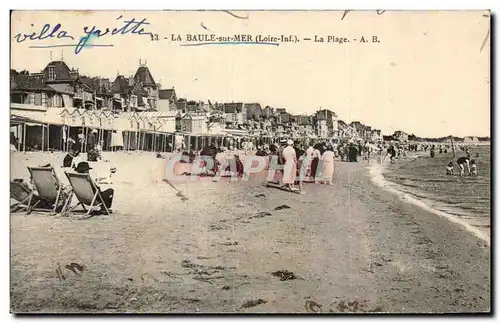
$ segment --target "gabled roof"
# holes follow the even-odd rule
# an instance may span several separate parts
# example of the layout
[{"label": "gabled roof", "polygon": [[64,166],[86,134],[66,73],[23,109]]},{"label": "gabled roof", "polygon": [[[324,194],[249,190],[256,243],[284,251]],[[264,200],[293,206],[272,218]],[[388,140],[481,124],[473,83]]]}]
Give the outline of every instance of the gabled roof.
[{"label": "gabled roof", "polygon": [[137,71],[134,77],[135,81],[137,82],[141,82],[144,84],[142,85],[147,85],[152,86],[150,85],[156,86],[156,84],[149,69],[145,66],[140,66]]},{"label": "gabled roof", "polygon": [[174,88],[170,89],[165,89],[159,90],[159,99],[162,100],[166,99],[167,100],[176,100],[176,93]]},{"label": "gabled roof", "polygon": [[54,68],[55,75],[55,79],[51,80],[46,79],[48,82],[67,81],[71,81],[75,80],[78,76],[78,72],[70,69],[65,62],[61,61],[52,61],[47,65],[43,71],[44,74],[47,78],[48,74],[49,68]]},{"label": "gabled roof", "polygon": [[261,103],[244,103],[244,106],[249,110],[262,110],[262,108],[260,104]]},{"label": "gabled roof", "polygon": [[118,75],[115,80],[112,84],[111,88],[113,93],[128,94],[130,93],[130,83],[129,78],[127,78],[122,75]]},{"label": "gabled roof", "polygon": [[337,116],[338,115],[334,112],[330,110],[326,109],[322,109],[316,113],[316,116],[319,120],[319,118],[326,119],[331,119],[332,117],[336,118]]},{"label": "gabled roof", "polygon": [[97,90],[96,89],[93,79],[89,78],[91,77],[84,76],[80,76],[77,80],[81,81],[80,82],[93,90]]},{"label": "gabled roof", "polygon": [[11,90],[35,90],[42,91],[59,92],[54,89],[48,86],[40,79],[31,75],[19,74],[11,78],[11,85],[10,83]]}]

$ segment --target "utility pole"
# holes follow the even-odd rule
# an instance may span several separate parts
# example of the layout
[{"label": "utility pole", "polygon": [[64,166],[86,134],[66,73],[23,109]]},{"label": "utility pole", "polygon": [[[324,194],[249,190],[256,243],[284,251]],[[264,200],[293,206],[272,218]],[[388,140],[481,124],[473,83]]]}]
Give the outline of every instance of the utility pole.
[{"label": "utility pole", "polygon": [[454,159],[456,157],[455,152],[453,140],[453,136],[450,135],[450,139],[452,147],[452,151]]}]

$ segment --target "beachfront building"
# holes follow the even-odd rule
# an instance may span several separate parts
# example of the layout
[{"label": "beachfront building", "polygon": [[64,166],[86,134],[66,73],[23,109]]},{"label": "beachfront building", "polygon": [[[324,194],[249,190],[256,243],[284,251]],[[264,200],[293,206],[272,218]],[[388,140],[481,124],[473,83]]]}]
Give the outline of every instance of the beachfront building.
[{"label": "beachfront building", "polygon": [[354,129],[354,131],[356,135],[352,137],[358,139],[365,139],[366,137],[366,133],[365,135],[366,130],[364,125],[360,122],[358,121],[354,121],[350,123],[350,127]]},{"label": "beachfront building", "polygon": [[327,120],[325,119],[318,119],[317,122],[317,128],[316,135],[320,138],[327,138],[328,136],[328,129]]},{"label": "beachfront building", "polygon": [[396,140],[402,142],[407,142],[408,140],[408,134],[402,131],[398,130],[399,131],[395,131],[392,137]]},{"label": "beachfront building", "polygon": [[[62,61],[52,61],[40,72],[31,74],[31,76],[42,82],[47,86],[63,94],[63,102],[61,106],[68,107],[79,107],[83,108],[85,106],[83,100],[84,96],[89,99],[89,94],[87,91],[84,95],[84,91],[78,80],[79,74],[78,70],[71,69]],[[91,97],[87,102],[93,102]]]},{"label": "beachfront building", "polygon": [[25,109],[43,110],[49,107],[56,107],[60,108],[65,107],[65,101],[63,96],[68,96],[68,100],[66,100],[66,104],[70,103],[69,99],[72,94],[61,91],[49,86],[43,82],[43,80],[35,77],[26,73],[18,73],[14,70],[11,70],[11,74],[10,83],[11,103],[18,104]]},{"label": "beachfront building", "polygon": [[349,140],[355,140],[359,139],[359,135],[357,131],[354,127],[350,125],[346,125],[346,127],[344,130],[344,138],[348,139]]},{"label": "beachfront building", "polygon": [[244,108],[246,111],[246,120],[245,117],[245,113],[243,116],[245,121],[252,120],[256,121],[260,119],[263,114],[263,110],[260,104],[261,103],[244,103]]},{"label": "beachfront building", "polygon": [[273,116],[274,114],[273,108],[269,106],[267,106],[263,109],[262,113],[262,117],[267,118],[269,118]]},{"label": "beachfront building", "polygon": [[327,129],[328,135],[329,137],[338,138],[339,134],[338,119],[338,117],[336,113],[330,110],[326,109],[321,109],[315,113],[313,117],[316,120],[326,120],[327,124]]},{"label": "beachfront building", "polygon": [[[109,109],[113,111],[113,95],[109,79],[96,77],[92,78],[84,76],[79,76],[78,80],[83,84],[84,84],[86,89],[93,95],[93,106],[91,106],[91,110]],[[88,92],[83,96],[89,96]]]},{"label": "beachfront building", "polygon": [[277,122],[283,124],[287,124],[291,122],[292,120],[292,116],[290,113],[286,112],[286,109],[282,108],[278,108],[280,109],[276,109],[278,116]]},{"label": "beachfront building", "polygon": [[337,121],[338,129],[338,138],[341,139],[345,138],[346,136],[345,132],[348,126],[343,120],[339,120]]},{"label": "beachfront building", "polygon": [[172,89],[162,89],[158,91],[158,111],[164,112],[171,111],[177,111],[177,96],[174,88],[170,88]]},{"label": "beachfront building", "polygon": [[238,125],[242,125],[244,123],[243,110],[243,103],[225,103],[223,104],[223,108],[224,114],[226,119],[225,119],[227,127],[234,128],[238,128]]},{"label": "beachfront building", "polygon": [[[103,149],[108,150],[114,147],[123,147],[123,149],[139,149],[165,151],[167,138],[175,129],[175,115],[170,115],[150,113],[139,115],[139,111],[147,109],[151,111],[154,105],[155,87],[149,76],[140,76],[151,72],[147,70],[137,71],[136,79],[118,76],[114,83],[105,78],[82,76],[76,69],[71,69],[62,61],[49,62],[42,72],[31,74],[25,71],[21,72],[11,71],[11,130],[18,150],[58,150],[67,151],[70,147],[70,138],[76,141],[80,136],[85,144],[90,137],[96,137],[95,140],[103,143]],[[83,145],[82,151],[86,153],[87,145]],[[156,140],[162,138],[163,143]],[[97,130],[96,134],[91,130]],[[145,81],[146,87],[142,86]]]},{"label": "beachfront building", "polygon": [[184,98],[179,98],[176,104],[177,110],[179,112],[183,113],[187,113],[187,100]]},{"label": "beachfront building", "polygon": [[145,111],[157,111],[157,107],[159,98],[159,94],[158,92],[160,85],[155,82],[153,77],[148,67],[146,66],[147,62],[143,63],[139,62],[140,65],[134,77],[135,83],[140,85],[140,86],[144,91],[146,95],[142,95],[142,100],[139,101],[139,106],[145,108]]},{"label": "beachfront building", "polygon": [[377,142],[381,140],[382,138],[381,134],[381,130],[377,129],[373,129],[372,132],[371,137],[371,141],[373,142]]},{"label": "beachfront building", "polygon": [[[109,149],[115,146],[122,146],[126,149],[166,149],[166,138],[176,132],[180,132],[187,137],[188,148],[200,148],[206,141],[210,143],[212,139],[206,136],[220,137],[215,142],[221,144],[220,138],[226,135],[240,138],[265,136],[271,142],[285,138],[319,137],[325,139],[330,138],[373,139],[377,136],[376,132],[356,121],[349,126],[337,118],[336,112],[323,108],[312,115],[292,115],[283,108],[274,109],[269,106],[263,107],[258,103],[235,103],[215,104],[178,98],[175,89],[161,89],[160,84],[155,83],[152,73],[146,65],[141,63],[135,74],[128,77],[119,74],[113,81],[105,78],[83,76],[79,71],[69,67],[62,61],[52,61],[39,73],[33,73],[11,71],[11,103],[13,140],[19,148],[22,141],[23,149],[55,149],[68,150],[70,137],[75,141],[78,137],[89,138],[97,131],[98,140],[104,142],[104,150]],[[109,138],[123,137],[123,143],[118,144]],[[157,138],[162,138],[163,143],[158,143]],[[231,133],[226,131],[230,129],[237,132]],[[192,140],[197,142],[193,147]]]}]

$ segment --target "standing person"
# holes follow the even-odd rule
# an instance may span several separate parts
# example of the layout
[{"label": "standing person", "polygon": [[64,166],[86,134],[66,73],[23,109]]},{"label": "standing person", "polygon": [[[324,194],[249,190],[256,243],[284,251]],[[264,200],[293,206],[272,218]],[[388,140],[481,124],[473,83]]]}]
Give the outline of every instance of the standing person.
[{"label": "standing person", "polygon": [[319,161],[321,157],[321,153],[319,149],[313,149],[313,151],[311,157],[311,175],[317,184],[317,177]]},{"label": "standing person", "polygon": [[72,144],[73,150],[80,152],[78,153],[83,153],[84,151],[84,143],[85,139],[83,133],[79,133],[77,138]]},{"label": "standing person", "polygon": [[14,131],[11,131],[10,134],[10,145],[14,145],[12,146],[17,147],[18,145],[18,140],[16,136],[15,135]]},{"label": "standing person", "polygon": [[122,150],[124,145],[123,140],[123,136],[121,131],[113,130],[111,137],[111,145],[112,149],[117,150]]},{"label": "standing person", "polygon": [[337,153],[340,158],[340,159],[342,162],[344,157],[343,148],[343,144],[339,144],[337,148]]},{"label": "standing person", "polygon": [[356,145],[352,144],[350,145],[349,156],[349,161],[352,162],[357,162],[358,153],[358,149],[357,149]]},{"label": "standing person", "polygon": [[305,176],[310,177],[312,177],[312,171],[311,171],[314,149],[313,147],[309,145],[304,154],[305,158],[303,158],[303,162],[307,162],[307,166]]},{"label": "standing person", "polygon": [[323,166],[323,170],[322,174],[323,182],[330,185],[334,184],[333,183],[334,163],[335,155],[331,146],[328,146],[322,156]]},{"label": "standing person", "polygon": [[290,190],[295,190],[294,184],[295,182],[297,170],[297,165],[296,167],[297,161],[296,152],[293,146],[294,142],[291,140],[287,140],[287,147],[283,149],[282,155],[284,163],[283,184]]},{"label": "standing person", "polygon": [[464,176],[465,174],[465,169],[466,167],[468,171],[468,175],[472,174],[471,173],[470,166],[470,158],[466,156],[463,156],[458,158],[457,163],[459,165],[460,171],[460,176]]},{"label": "standing person", "polygon": [[303,189],[302,188],[302,183],[305,179],[305,178],[310,176],[310,161],[311,155],[307,155],[307,150],[300,155],[298,162],[299,166],[298,168],[299,184],[299,190]]},{"label": "standing person", "polygon": [[385,158],[384,156],[384,161],[386,157],[389,156],[390,160],[390,161],[392,164],[395,156],[395,150],[393,145],[391,143],[387,149],[387,153]]}]

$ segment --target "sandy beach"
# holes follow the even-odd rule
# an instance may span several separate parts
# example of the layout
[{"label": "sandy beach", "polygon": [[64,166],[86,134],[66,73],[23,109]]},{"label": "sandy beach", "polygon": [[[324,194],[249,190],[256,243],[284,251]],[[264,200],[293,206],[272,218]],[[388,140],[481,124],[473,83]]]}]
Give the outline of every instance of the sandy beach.
[{"label": "sandy beach", "polygon": [[[117,166],[118,172],[113,184],[115,195],[113,216],[101,216],[80,220],[34,213],[27,216],[23,213],[11,214],[11,311],[16,312],[191,312],[195,313],[234,312],[359,312],[436,313],[490,310],[490,249],[486,243],[457,224],[405,201],[374,184],[366,161],[355,163],[337,162],[333,186],[305,184],[306,195],[292,194],[263,186],[266,176],[264,172],[251,177],[249,182],[212,181],[204,178],[199,181],[173,184],[188,199],[183,198],[167,183],[156,181],[158,169],[136,165],[154,165],[156,159],[152,154],[118,153],[104,157],[111,161],[99,167]],[[63,159],[55,154],[35,155],[13,154],[10,178],[26,177],[25,166]],[[74,262],[86,267],[77,275],[64,266]],[[55,271],[60,266],[65,278],[59,278]]]}]

